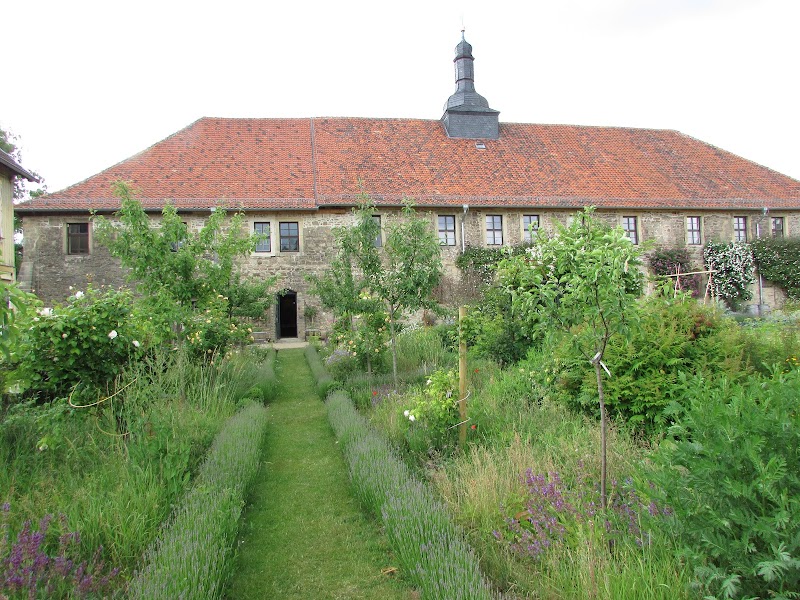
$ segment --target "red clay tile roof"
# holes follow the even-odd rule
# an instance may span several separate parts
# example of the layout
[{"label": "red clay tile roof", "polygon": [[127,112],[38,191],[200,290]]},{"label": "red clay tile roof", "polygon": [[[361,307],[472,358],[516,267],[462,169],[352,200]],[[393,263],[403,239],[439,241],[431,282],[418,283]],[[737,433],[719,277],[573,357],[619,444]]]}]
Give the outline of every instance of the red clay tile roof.
[{"label": "red clay tile roof", "polygon": [[476,140],[448,138],[441,123],[433,120],[336,118],[292,119],[237,119],[203,118],[144,151],[84,181],[17,207],[22,212],[57,210],[115,209],[119,202],[109,193],[114,180],[130,181],[146,207],[159,208],[167,198],[180,208],[207,208],[220,202],[246,209],[309,209],[329,205],[353,205],[362,186],[378,204],[395,205],[406,196],[425,206],[582,207],[588,205],[611,208],[800,208],[800,182],[676,131],[646,129],[501,123],[499,140],[483,140],[484,149],[476,148]]}]

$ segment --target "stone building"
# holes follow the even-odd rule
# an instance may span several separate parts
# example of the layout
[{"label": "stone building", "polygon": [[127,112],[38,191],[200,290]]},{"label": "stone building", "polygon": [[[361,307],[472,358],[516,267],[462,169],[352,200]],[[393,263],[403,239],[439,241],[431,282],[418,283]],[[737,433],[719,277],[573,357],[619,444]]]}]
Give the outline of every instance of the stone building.
[{"label": "stone building", "polygon": [[[18,209],[24,218],[25,260],[30,262],[31,286],[48,304],[64,300],[71,285],[124,283],[118,265],[93,239],[90,211],[110,215],[119,205],[110,190],[116,180],[131,182],[146,209],[157,215],[166,201],[175,205],[190,227],[198,227],[217,203],[245,212],[250,229],[269,236],[243,265],[251,275],[280,273],[280,287],[288,291],[276,306],[276,338],[304,334],[303,307],[309,301],[304,274],[324,270],[333,255],[332,228],[348,223],[360,192],[366,191],[377,205],[375,216],[385,220],[398,210],[404,197],[412,198],[420,210],[428,212],[441,240],[448,278],[459,277],[453,262],[464,246],[514,245],[524,240],[530,226],[551,229],[585,206],[594,206],[605,219],[624,228],[634,244],[650,238],[663,247],[687,247],[700,265],[702,245],[708,240],[747,240],[759,235],[800,235],[800,182],[681,133],[668,130],[506,123],[475,90],[472,48],[463,38],[455,50],[456,91],[446,102],[441,120],[352,118],[254,119],[203,118],[138,154],[68,188],[31,201]],[[780,292],[767,288],[765,303],[780,303]]]}]

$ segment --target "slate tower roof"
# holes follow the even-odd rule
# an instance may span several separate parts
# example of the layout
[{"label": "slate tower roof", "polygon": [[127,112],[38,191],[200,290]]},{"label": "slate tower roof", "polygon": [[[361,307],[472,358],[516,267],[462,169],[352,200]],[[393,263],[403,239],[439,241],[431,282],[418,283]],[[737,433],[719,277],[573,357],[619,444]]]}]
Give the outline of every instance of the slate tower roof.
[{"label": "slate tower roof", "polygon": [[454,94],[450,96],[445,105],[442,121],[449,137],[454,138],[483,139],[497,139],[499,135],[499,112],[490,108],[487,100],[476,92],[474,82],[474,58],[472,54],[472,46],[466,41],[462,29],[462,41],[456,46],[454,62],[455,66],[456,90]]}]

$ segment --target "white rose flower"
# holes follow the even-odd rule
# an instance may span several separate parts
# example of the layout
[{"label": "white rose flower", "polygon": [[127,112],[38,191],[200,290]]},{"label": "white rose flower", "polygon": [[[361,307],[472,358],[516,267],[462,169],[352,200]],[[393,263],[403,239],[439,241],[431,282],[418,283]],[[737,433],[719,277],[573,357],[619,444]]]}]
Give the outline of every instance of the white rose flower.
[{"label": "white rose flower", "polygon": [[85,294],[81,291],[77,291],[75,294],[75,298],[78,299],[82,298]]},{"label": "white rose flower", "polygon": [[118,335],[119,334],[115,331],[117,330],[111,330],[113,331],[109,332],[108,336],[111,340],[115,339]]},{"label": "white rose flower", "polygon": [[410,412],[409,410],[405,410],[404,413],[403,413],[405,417],[409,417]]},{"label": "white rose flower", "polygon": [[412,423],[413,422],[416,420],[414,415],[412,414],[410,416],[409,414],[409,419]]}]

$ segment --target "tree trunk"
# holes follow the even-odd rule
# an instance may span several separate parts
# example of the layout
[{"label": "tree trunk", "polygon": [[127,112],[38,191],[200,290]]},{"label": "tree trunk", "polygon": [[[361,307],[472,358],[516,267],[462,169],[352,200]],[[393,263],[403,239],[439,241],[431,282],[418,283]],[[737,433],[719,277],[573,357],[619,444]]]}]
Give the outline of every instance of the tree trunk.
[{"label": "tree trunk", "polygon": [[601,501],[601,505],[604,511],[607,507],[607,446],[606,442],[607,426],[607,421],[606,410],[604,400],[604,391],[602,379],[602,374],[600,362],[600,357],[596,360],[592,361],[595,369],[598,391],[601,421]]}]

